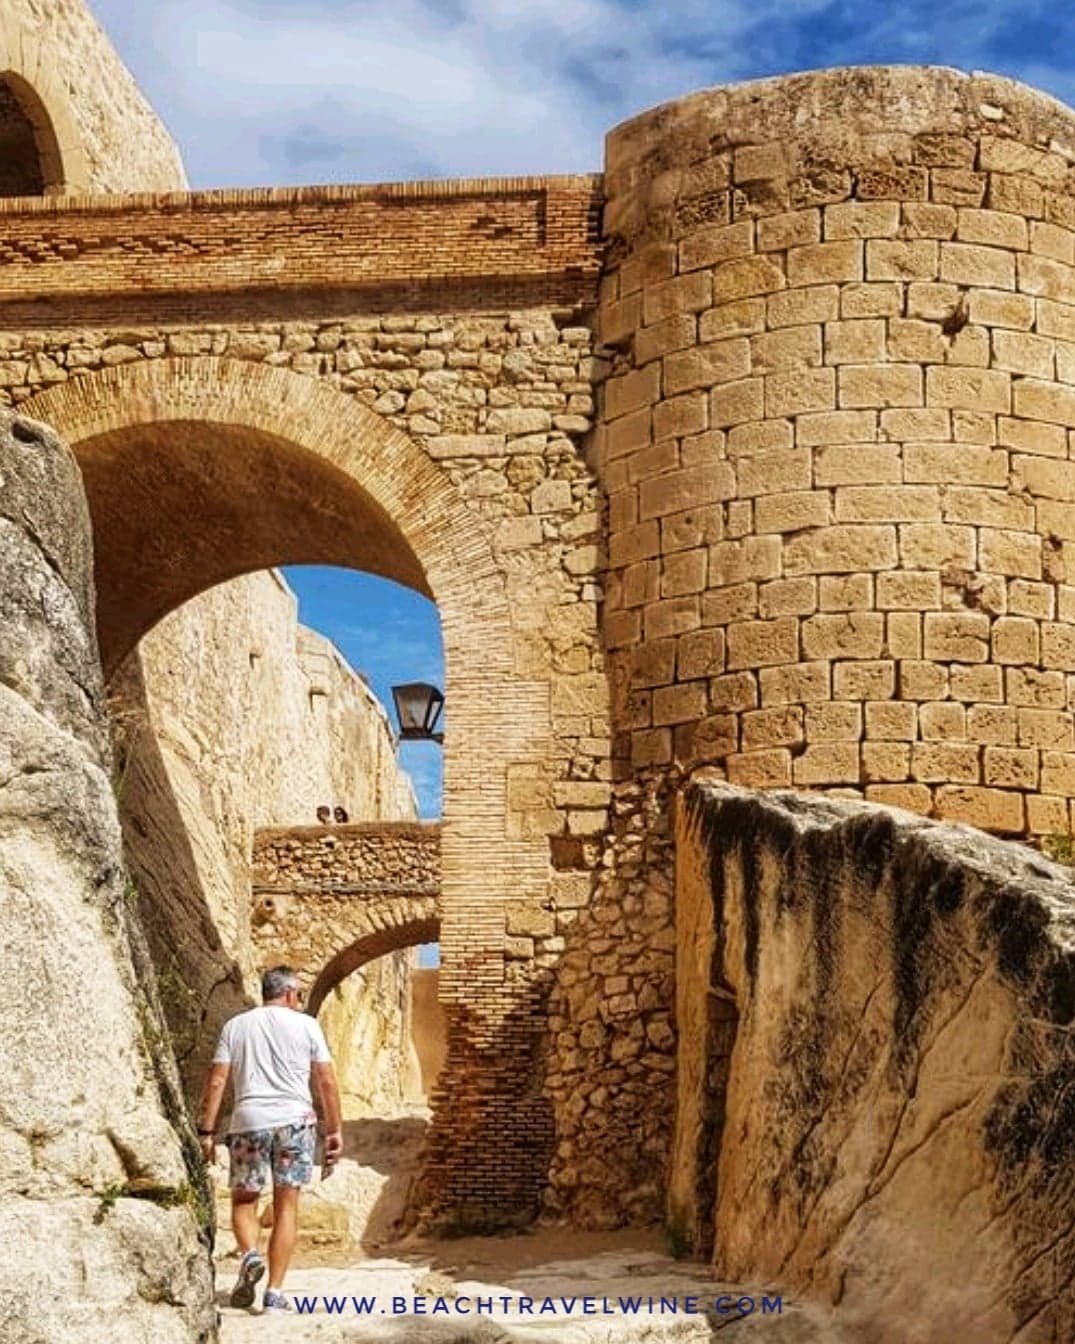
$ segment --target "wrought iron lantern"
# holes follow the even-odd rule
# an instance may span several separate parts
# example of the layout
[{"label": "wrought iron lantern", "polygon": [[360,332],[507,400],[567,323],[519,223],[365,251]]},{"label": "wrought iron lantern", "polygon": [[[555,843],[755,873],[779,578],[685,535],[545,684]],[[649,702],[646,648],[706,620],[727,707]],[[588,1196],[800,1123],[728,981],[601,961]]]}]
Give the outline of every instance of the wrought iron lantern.
[{"label": "wrought iron lantern", "polygon": [[443,743],[443,733],[435,730],[444,705],[444,695],[439,689],[429,683],[409,683],[391,687],[400,728],[400,740],[427,740]]}]

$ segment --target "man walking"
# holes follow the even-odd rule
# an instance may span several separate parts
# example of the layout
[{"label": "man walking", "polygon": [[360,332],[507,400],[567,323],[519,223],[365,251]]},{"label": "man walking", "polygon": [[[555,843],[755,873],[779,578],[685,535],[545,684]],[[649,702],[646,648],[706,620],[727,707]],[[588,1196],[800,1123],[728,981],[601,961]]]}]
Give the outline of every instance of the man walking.
[{"label": "man walking", "polygon": [[316,1133],[311,1083],[319,1096],[325,1124],[323,1177],[338,1160],[342,1147],[340,1098],[332,1062],[322,1030],[314,1018],[304,1013],[297,975],[289,966],[276,966],[262,976],[262,1005],[234,1016],[223,1027],[206,1082],[199,1113],[198,1131],[207,1163],[213,1161],[217,1118],[229,1075],[234,1077],[234,1105],[228,1128],[232,1225],[241,1256],[239,1275],[230,1300],[234,1307],[251,1307],[266,1264],[258,1249],[257,1199],[271,1179],[273,1195],[273,1227],[268,1250],[269,1282],[262,1302],[265,1310],[290,1310],[290,1304],[281,1291],[297,1234],[299,1192],[311,1180]]}]

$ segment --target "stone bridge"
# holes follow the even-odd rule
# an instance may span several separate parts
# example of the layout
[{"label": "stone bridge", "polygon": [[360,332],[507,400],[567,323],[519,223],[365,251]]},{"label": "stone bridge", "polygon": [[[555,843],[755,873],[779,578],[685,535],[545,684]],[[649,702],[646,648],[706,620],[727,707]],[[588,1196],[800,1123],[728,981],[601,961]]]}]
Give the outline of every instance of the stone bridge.
[{"label": "stone bridge", "polygon": [[262,829],[255,834],[253,857],[253,941],[259,965],[287,962],[299,968],[308,994],[308,1010],[315,1015],[326,994],[345,977],[376,957],[440,938],[440,825],[435,823],[383,822],[336,826]]}]

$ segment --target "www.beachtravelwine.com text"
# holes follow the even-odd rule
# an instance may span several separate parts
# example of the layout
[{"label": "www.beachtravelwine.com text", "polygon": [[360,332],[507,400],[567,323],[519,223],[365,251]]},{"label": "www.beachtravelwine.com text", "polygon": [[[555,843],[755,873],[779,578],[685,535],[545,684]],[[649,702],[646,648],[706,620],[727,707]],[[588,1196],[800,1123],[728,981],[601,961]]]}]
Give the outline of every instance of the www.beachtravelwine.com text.
[{"label": "www.beachtravelwine.com text", "polygon": [[554,1296],[536,1297],[511,1295],[481,1296],[394,1296],[383,1298],[369,1296],[295,1295],[292,1299],[295,1310],[301,1314],[351,1315],[510,1316],[627,1316],[712,1315],[729,1318],[753,1315],[780,1315],[784,1311],[781,1295],[721,1295],[714,1297],[695,1295],[651,1296]]}]

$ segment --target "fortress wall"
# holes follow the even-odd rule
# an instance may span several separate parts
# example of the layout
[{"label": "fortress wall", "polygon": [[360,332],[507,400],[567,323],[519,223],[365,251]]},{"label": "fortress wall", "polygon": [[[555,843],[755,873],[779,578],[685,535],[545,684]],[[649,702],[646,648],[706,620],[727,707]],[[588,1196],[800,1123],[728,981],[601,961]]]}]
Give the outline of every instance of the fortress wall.
[{"label": "fortress wall", "polygon": [[[258,978],[263,967],[252,942],[250,885],[254,830],[262,826],[313,822],[319,804],[343,804],[355,819],[410,820],[416,811],[410,780],[397,765],[385,710],[325,638],[297,624],[296,598],[276,574],[259,572],[210,590],[173,613],[148,634],[111,684],[112,713],[121,756],[121,809],[127,853],[188,1095],[197,1095],[222,1020],[259,999]],[[351,1072],[374,1074],[373,1057],[379,1049],[393,1061],[408,1051],[402,1009],[411,957],[405,951],[372,962],[362,978],[346,979],[335,996],[329,1045]],[[366,1092],[388,1106],[400,1101],[400,1088],[383,1068],[375,1075],[387,1090]],[[367,1010],[376,1028],[352,1044],[347,1023]],[[316,977],[321,966],[301,968]]]},{"label": "fortress wall", "polygon": [[730,781],[752,787],[836,788],[1013,836],[1069,832],[1075,784],[1075,390],[1075,116],[1047,98],[1007,81],[940,70],[838,70],[704,93],[637,118],[609,137],[607,220],[614,262],[604,282],[601,334],[619,353],[605,389],[600,468],[610,496],[608,616],[616,728],[634,770],[723,764]]},{"label": "fortress wall", "polygon": [[673,793],[687,771],[705,764],[738,785],[842,792],[1019,837],[1069,836],[1075,784],[1075,392],[1075,117],[1050,99],[1004,80],[940,70],[830,71],[705,92],[648,112],[612,132],[606,149],[606,259],[598,321],[599,354],[611,362],[600,398],[593,459],[608,495],[608,570],[602,621],[610,676],[614,780],[611,843],[596,893],[565,956],[552,1014],[559,1125],[549,1204],[580,1222],[606,1223],[649,1216],[669,1165],[674,845],[667,829]]},{"label": "fortress wall", "polygon": [[50,124],[45,138],[54,137],[60,163],[58,172],[49,164],[47,187],[71,194],[141,191],[168,191],[185,188],[186,179],[177,147],[82,0],[6,0],[0,20],[0,78],[6,70],[25,82],[40,101]]}]

